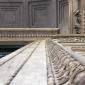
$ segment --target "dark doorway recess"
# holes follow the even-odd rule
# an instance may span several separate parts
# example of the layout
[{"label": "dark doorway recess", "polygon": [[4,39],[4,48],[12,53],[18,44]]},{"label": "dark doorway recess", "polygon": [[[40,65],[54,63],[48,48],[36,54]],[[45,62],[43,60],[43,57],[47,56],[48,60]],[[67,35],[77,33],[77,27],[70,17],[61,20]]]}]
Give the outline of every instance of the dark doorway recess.
[{"label": "dark doorway recess", "polygon": [[0,58],[4,57],[5,55],[9,54],[14,51],[22,47],[24,45],[17,45],[19,46],[15,45],[0,45]]}]

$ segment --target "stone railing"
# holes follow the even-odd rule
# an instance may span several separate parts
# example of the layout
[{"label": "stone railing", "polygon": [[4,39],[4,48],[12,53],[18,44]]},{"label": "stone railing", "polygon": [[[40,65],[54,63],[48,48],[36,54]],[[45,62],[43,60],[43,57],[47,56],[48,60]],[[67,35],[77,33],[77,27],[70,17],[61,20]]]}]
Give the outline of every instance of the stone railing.
[{"label": "stone railing", "polygon": [[57,28],[0,28],[0,41],[26,41],[38,39],[44,38],[51,37],[59,33],[59,29]]},{"label": "stone railing", "polygon": [[[58,43],[51,40],[47,40],[46,44],[46,48],[47,56],[49,59],[53,74],[54,78],[54,84],[51,85],[83,85],[85,84],[85,66],[79,62],[76,58],[72,57],[75,56],[71,54],[63,48],[63,46]],[[51,77],[53,78],[52,75]],[[52,84],[48,84],[50,85]]]}]

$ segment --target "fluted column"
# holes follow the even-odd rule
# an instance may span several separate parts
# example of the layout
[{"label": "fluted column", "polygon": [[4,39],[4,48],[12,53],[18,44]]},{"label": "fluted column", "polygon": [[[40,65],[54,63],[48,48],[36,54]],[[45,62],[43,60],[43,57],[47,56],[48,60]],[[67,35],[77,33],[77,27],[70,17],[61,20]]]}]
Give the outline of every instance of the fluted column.
[{"label": "fluted column", "polygon": [[84,34],[85,32],[85,0],[80,0],[80,6],[81,18],[81,34]]}]

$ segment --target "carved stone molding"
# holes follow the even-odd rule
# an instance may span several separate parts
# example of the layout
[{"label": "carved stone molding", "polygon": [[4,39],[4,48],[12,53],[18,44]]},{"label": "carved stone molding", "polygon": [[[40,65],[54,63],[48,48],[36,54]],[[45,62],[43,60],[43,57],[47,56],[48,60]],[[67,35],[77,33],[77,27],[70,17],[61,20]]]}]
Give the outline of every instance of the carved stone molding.
[{"label": "carved stone molding", "polygon": [[67,51],[59,44],[55,42],[54,42],[51,40],[47,40],[46,46],[47,50],[46,51],[48,55],[46,56],[49,57],[53,72],[53,73],[55,80],[55,85],[83,85],[85,80],[84,81],[85,77],[85,67],[77,60],[73,58],[73,55],[72,55]]},{"label": "carved stone molding", "polygon": [[57,35],[52,37],[55,39],[59,39],[57,40],[61,43],[85,43],[85,35],[83,34],[66,34],[68,35],[60,34],[55,34]]},{"label": "carved stone molding", "polygon": [[37,29],[33,28],[18,28],[20,29],[16,28],[0,28],[0,41],[31,41],[32,40],[33,41],[37,39],[40,39],[52,37],[54,35],[58,34],[59,33],[59,29],[57,28],[49,28],[51,29],[47,28],[42,29],[44,28],[35,28]]}]

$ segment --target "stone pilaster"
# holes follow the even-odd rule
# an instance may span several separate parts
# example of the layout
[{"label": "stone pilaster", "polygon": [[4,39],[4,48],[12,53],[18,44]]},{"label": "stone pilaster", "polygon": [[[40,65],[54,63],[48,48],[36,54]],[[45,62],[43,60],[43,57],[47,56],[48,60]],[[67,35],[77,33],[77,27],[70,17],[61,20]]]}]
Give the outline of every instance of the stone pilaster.
[{"label": "stone pilaster", "polygon": [[81,0],[80,5],[81,18],[81,33],[84,34],[85,32],[85,0]]}]

